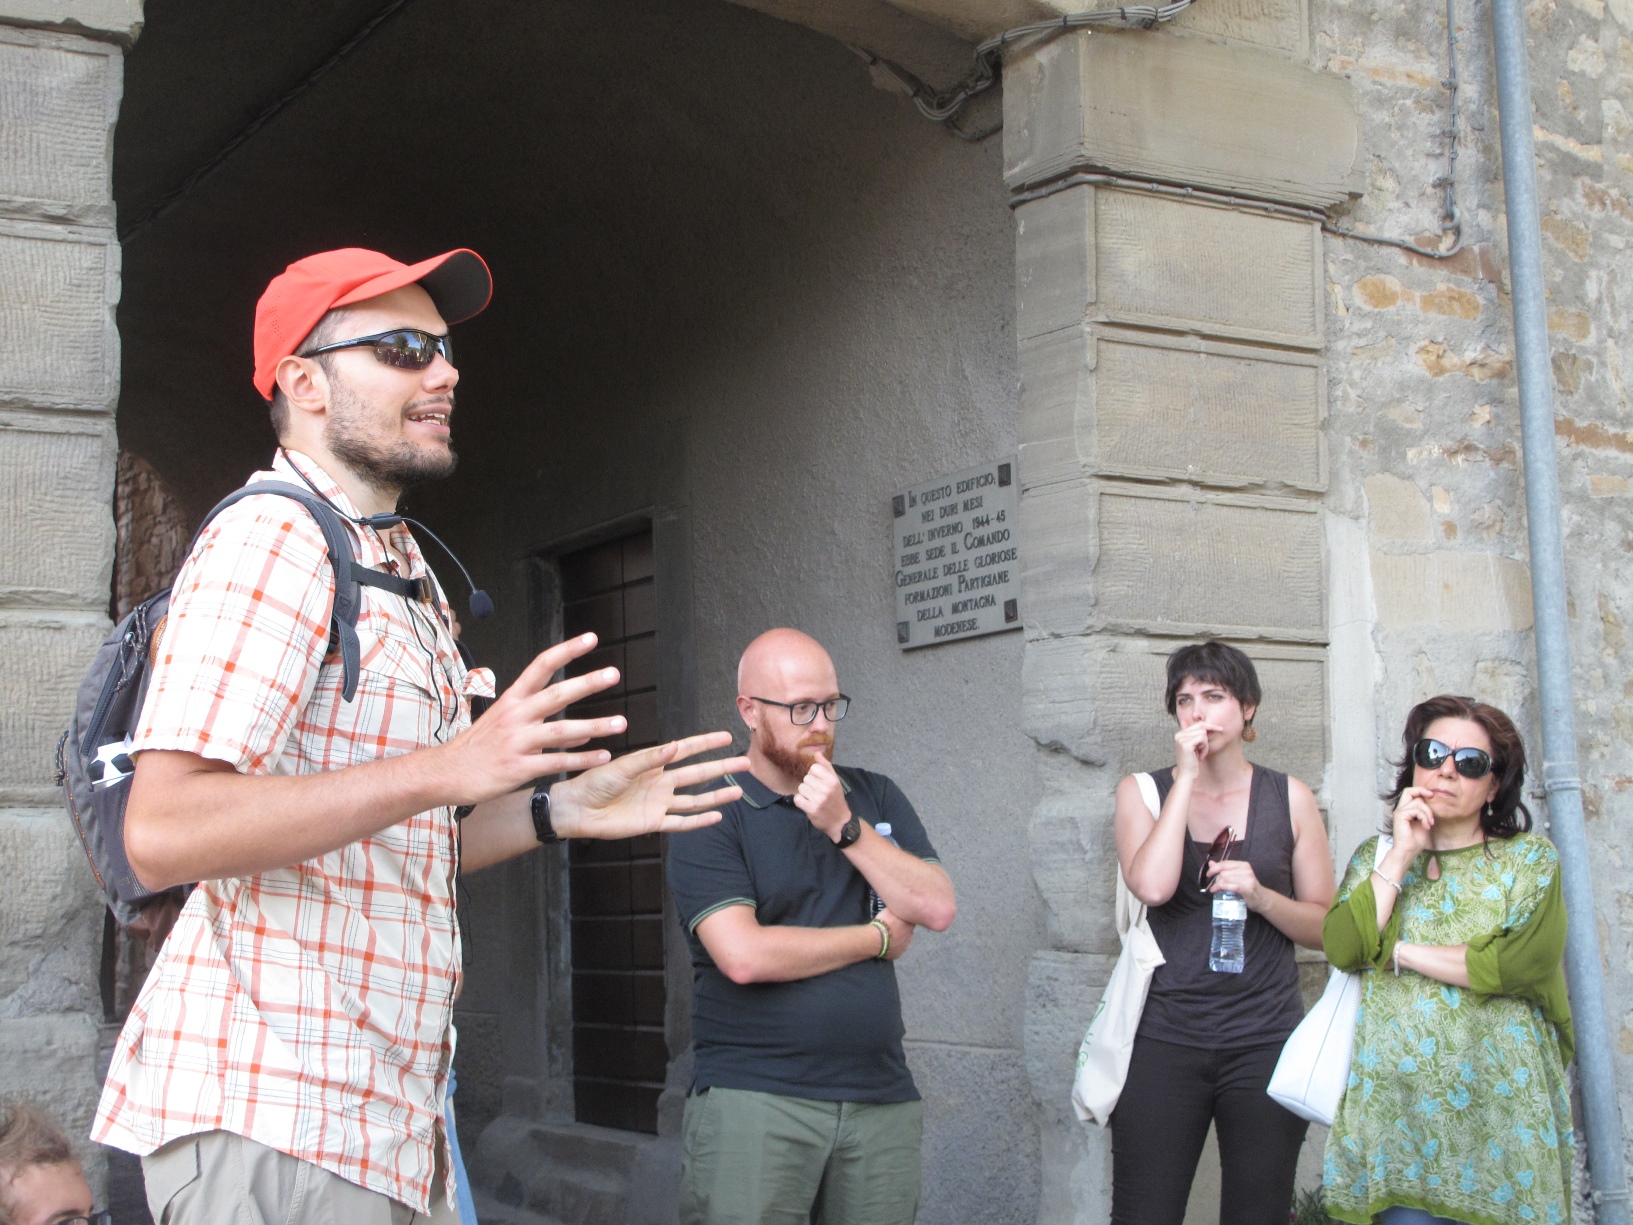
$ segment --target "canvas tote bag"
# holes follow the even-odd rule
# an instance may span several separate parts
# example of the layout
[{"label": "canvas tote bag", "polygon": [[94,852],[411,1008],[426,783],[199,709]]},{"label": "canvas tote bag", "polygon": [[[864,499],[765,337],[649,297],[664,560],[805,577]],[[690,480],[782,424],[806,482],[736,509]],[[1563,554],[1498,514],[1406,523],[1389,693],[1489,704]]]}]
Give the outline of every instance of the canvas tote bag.
[{"label": "canvas tote bag", "polygon": [[[1333,969],[1320,999],[1286,1041],[1267,1089],[1268,1095],[1297,1116],[1330,1127],[1348,1082],[1361,990],[1361,975]],[[1373,867],[1379,866],[1394,843],[1388,835],[1379,837]]]},{"label": "canvas tote bag", "polygon": [[[1154,970],[1166,962],[1146,919],[1146,907],[1129,892],[1119,869],[1116,881],[1116,924],[1123,946],[1103,995],[1080,1046],[1071,1102],[1079,1121],[1092,1121],[1106,1127],[1123,1088],[1136,1034]],[[1134,776],[1154,821],[1160,813],[1155,780],[1146,772]]]}]

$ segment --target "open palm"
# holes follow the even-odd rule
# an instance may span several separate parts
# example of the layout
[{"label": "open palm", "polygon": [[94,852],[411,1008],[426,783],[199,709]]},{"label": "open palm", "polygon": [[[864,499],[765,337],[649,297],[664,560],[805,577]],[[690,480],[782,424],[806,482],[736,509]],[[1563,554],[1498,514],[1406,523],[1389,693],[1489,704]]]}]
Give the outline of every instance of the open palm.
[{"label": "open palm", "polygon": [[746,771],[750,763],[742,756],[668,768],[700,753],[725,747],[733,740],[729,732],[714,732],[686,738],[629,754],[589,770],[551,789],[552,823],[560,836],[613,839],[633,837],[655,832],[685,832],[720,821],[719,806],[741,797],[740,787],[729,786],[697,795],[677,794],[679,789],[710,782],[732,771]]}]

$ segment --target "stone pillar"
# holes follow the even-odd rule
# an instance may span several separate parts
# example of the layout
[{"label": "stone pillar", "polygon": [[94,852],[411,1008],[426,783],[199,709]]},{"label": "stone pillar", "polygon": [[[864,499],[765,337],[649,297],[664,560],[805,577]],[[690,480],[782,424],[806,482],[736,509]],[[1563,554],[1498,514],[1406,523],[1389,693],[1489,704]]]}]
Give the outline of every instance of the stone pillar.
[{"label": "stone pillar", "polygon": [[1169,762],[1172,726],[1161,705],[1165,656],[1179,643],[1215,635],[1241,643],[1257,661],[1266,690],[1254,760],[1293,773],[1321,792],[1328,758],[1328,551],[1322,497],[1326,484],[1323,265],[1319,209],[1352,195],[1360,143],[1346,82],[1305,68],[1302,5],[1220,5],[1244,13],[1221,43],[1192,30],[1071,34],[1014,56],[1005,68],[1005,178],[1017,197],[1017,334],[1023,383],[1020,461],[1028,639],[1023,680],[1027,730],[1037,744],[1046,791],[1029,827],[1035,879],[1048,905],[1050,946],[1031,962],[1026,1043],[1029,1075],[1039,1103],[1043,1156],[1042,1223],[1104,1221],[1109,1203],[1109,1136],[1074,1120],[1068,1101],[1076,1047],[1115,958],[1113,792],[1120,775]]},{"label": "stone pillar", "polygon": [[[0,853],[8,885],[0,894],[0,1101],[29,1098],[49,1108],[83,1143],[98,1093],[99,961],[102,911],[94,882],[53,782],[55,747],[85,668],[108,627],[116,450],[114,417],[120,362],[114,312],[119,293],[119,258],[111,193],[111,144],[123,78],[121,42],[133,37],[140,19],[140,0],[0,0],[0,484],[8,493],[0,503]],[[84,1143],[94,1187],[101,1187],[104,1167]]]}]

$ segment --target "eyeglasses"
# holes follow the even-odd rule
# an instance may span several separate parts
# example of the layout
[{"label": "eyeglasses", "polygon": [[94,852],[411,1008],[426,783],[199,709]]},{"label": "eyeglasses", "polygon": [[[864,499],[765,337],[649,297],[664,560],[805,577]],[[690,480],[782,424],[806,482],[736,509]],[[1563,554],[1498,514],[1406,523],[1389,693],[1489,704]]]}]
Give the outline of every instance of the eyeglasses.
[{"label": "eyeglasses", "polygon": [[1457,774],[1472,780],[1478,780],[1490,773],[1493,764],[1489,753],[1474,747],[1466,747],[1454,750],[1438,740],[1427,738],[1419,740],[1414,746],[1412,756],[1416,765],[1426,770],[1439,770],[1448,757],[1452,760]]},{"label": "eyeglasses", "polygon": [[1226,827],[1214,839],[1204,859],[1198,878],[1198,889],[1206,892],[1209,882],[1208,868],[1211,864],[1228,859],[1237,842],[1234,828]]},{"label": "eyeglasses", "polygon": [[804,726],[813,723],[819,708],[829,722],[838,722],[846,717],[850,700],[846,695],[841,694],[836,698],[823,702],[804,701],[791,704],[752,696],[750,700],[788,709],[793,725]]},{"label": "eyeglasses", "polygon": [[296,355],[305,359],[324,353],[352,347],[372,346],[376,360],[399,369],[422,370],[429,366],[439,353],[449,364],[453,364],[450,337],[436,335],[419,329],[400,329],[321,346]]}]

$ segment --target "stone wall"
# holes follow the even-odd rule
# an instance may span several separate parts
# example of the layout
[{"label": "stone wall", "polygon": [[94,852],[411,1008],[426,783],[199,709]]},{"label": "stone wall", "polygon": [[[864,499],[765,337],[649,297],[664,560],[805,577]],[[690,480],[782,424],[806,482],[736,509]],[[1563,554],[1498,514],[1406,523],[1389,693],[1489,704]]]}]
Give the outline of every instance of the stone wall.
[{"label": "stone wall", "polygon": [[[1043,1130],[1043,1223],[1104,1220],[1110,1194],[1107,1133],[1075,1122],[1068,1103],[1074,1050],[1118,951],[1110,904],[1116,867],[1111,806],[1118,776],[1171,760],[1171,723],[1162,707],[1164,657],[1182,641],[1213,635],[1241,642],[1257,660],[1265,689],[1253,759],[1321,786],[1328,756],[1328,555],[1321,499],[1328,482],[1321,225],[1308,206],[1345,198],[1356,180],[1357,127],[1343,81],[1311,72],[1287,49],[1287,25],[1264,13],[1235,30],[1259,45],[1225,45],[1184,32],[1073,35],[1011,57],[1006,66],[1006,179],[1016,196],[1018,337],[1022,378],[1021,471],[1028,643],[1023,672],[1025,728],[1035,743],[1044,792],[1029,829],[1034,875],[1047,904],[1051,948],[1033,956],[1028,983],[1027,1063]],[[1280,211],[1245,204],[1242,191],[1282,202]]]},{"label": "stone wall", "polygon": [[[1071,1052],[1112,960],[1110,798],[1117,775],[1149,764],[1168,736],[1157,693],[1161,658],[1179,640],[1216,632],[1248,646],[1267,682],[1259,758],[1317,786],[1340,859],[1374,827],[1402,715],[1414,700],[1445,689],[1471,691],[1513,712],[1535,748],[1529,592],[1488,30],[1484,10],[1460,3],[1463,98],[1458,187],[1469,249],[1444,262],[1324,234],[1308,210],[1344,201],[1343,225],[1421,240],[1435,235],[1446,101],[1443,13],[1379,0],[1210,0],[1159,33],[1078,34],[1013,57],[1006,74],[1006,148],[960,146],[881,93],[833,42],[720,5],[636,5],[641,21],[610,31],[591,6],[553,5],[529,36],[575,49],[546,91],[514,26],[449,45],[433,5],[413,9],[142,241],[140,306],[126,321],[137,374],[121,428],[198,512],[265,454],[241,338],[188,350],[188,385],[177,393],[174,338],[203,318],[239,318],[286,257],[359,237],[408,254],[468,241],[496,258],[502,296],[461,338],[470,377],[463,485],[421,500],[483,573],[524,575],[528,550],[640,513],[654,517],[677,647],[666,727],[730,721],[729,665],[742,641],[771,620],[813,627],[888,708],[933,712],[848,725],[848,749],[894,772],[923,804],[965,898],[961,924],[902,964],[913,1059],[931,1097],[926,1220],[1097,1220],[1107,1200],[1105,1146],[1064,1111]],[[122,53],[141,16],[133,0],[0,0],[0,469],[9,495],[0,507],[0,849],[26,882],[0,902],[0,1095],[39,1095],[81,1131],[94,1097],[97,902],[51,782],[50,754],[86,657],[108,624],[120,275],[107,175]],[[1633,690],[1626,685],[1633,579],[1616,563],[1633,541],[1633,416],[1625,393],[1623,277],[1633,219],[1633,2],[1534,0],[1529,6],[1587,812],[1624,1101],[1633,1106],[1633,810]],[[887,639],[883,500],[875,543],[870,498],[1019,444],[1024,491],[1027,635],[901,655]],[[467,1033],[490,1057],[472,1076],[472,1104],[546,1112],[564,1060],[541,1039],[565,1014],[548,989],[547,873],[531,866],[477,879]],[[928,76],[955,76],[967,40],[1039,11],[1033,2],[802,5],[758,0],[750,6],[877,37]],[[403,209],[386,156],[360,170],[327,120],[415,103],[491,141],[444,141],[459,169]],[[454,97],[395,96],[401,61],[435,51]],[[538,635],[522,615],[474,630],[472,640],[513,666]],[[329,193],[291,191],[268,168],[299,151],[328,167]],[[369,234],[337,230],[337,198],[369,213]],[[211,142],[196,131],[168,151],[186,169]],[[665,124],[608,119],[661,97]],[[947,757],[982,762],[978,787],[943,770]],[[1002,196],[1015,194],[1014,301]],[[721,74],[671,71],[678,45]],[[941,25],[945,38],[902,25],[900,9]],[[171,255],[205,252],[206,279]]]},{"label": "stone wall", "polygon": [[[1465,251],[1443,262],[1329,236],[1325,264],[1332,485],[1326,504],[1353,568],[1352,634],[1358,695],[1370,678],[1375,727],[1372,769],[1356,760],[1337,843],[1347,853],[1384,813],[1371,794],[1384,784],[1406,710],[1418,699],[1449,689],[1493,702],[1515,716],[1534,760],[1540,757],[1519,423],[1489,16],[1483,5],[1456,5],[1461,83],[1457,199],[1465,220]],[[1633,418],[1624,384],[1633,200],[1633,8],[1621,0],[1542,0],[1527,6],[1567,565],[1584,801],[1624,1121],[1633,1117],[1633,871],[1626,850],[1633,832],[1633,694],[1626,626],[1633,613],[1633,577],[1625,563],[1633,535]],[[1446,18],[1440,6],[1353,5],[1311,0],[1315,62],[1353,83],[1368,153],[1366,193],[1341,222],[1369,232],[1426,239],[1437,233],[1446,113]],[[1547,820],[1539,786],[1532,787],[1539,828]]]},{"label": "stone wall", "polygon": [[[862,62],[832,39],[718,0],[643,0],[613,24],[595,0],[520,6],[490,24],[451,0],[416,0],[180,205],[127,242],[121,443],[152,463],[195,516],[272,453],[264,412],[247,380],[251,310],[265,280],[300,253],[358,241],[410,258],[468,243],[492,263],[497,291],[489,311],[455,330],[462,376],[455,434],[462,466],[452,480],[414,491],[408,508],[450,543],[499,602],[496,616],[465,628],[478,657],[512,676],[547,632],[530,614],[533,552],[573,548],[646,516],[654,525],[664,733],[735,726],[735,659],[753,635],[774,624],[801,625],[829,645],[854,706],[839,735],[843,759],[890,773],[918,807],[960,892],[961,917],[947,934],[923,933],[899,968],[911,1066],[926,1098],[924,1225],[1031,1225],[1038,1201],[1037,1129],[1022,1054],[1028,959],[1044,936],[1025,835],[1037,788],[1021,719],[1021,633],[902,652],[894,639],[890,494],[916,481],[1014,453],[1017,442],[1013,228],[998,139],[972,145],[923,120],[900,96],[875,89]],[[581,1192],[613,1219],[642,1220],[642,1200],[622,1190],[672,1189],[678,1158],[650,1177],[627,1177],[668,1157],[571,1130],[571,1021],[561,860],[543,852],[465,879],[468,979],[458,1007],[461,1118],[476,1133],[503,1113],[490,1142],[468,1146],[490,1190],[511,1173],[541,1208]],[[273,8],[241,14],[200,2],[158,9],[130,59],[120,165],[169,164],[151,192],[186,174],[177,143],[210,150],[186,104],[201,27],[213,34],[207,72],[224,93],[286,51]],[[671,1148],[687,1064],[690,967],[678,926],[669,933],[671,1090],[658,1124]],[[421,137],[358,152],[354,132],[406,125]],[[445,150],[454,168],[427,178],[424,148]],[[278,173],[295,157],[326,186]],[[402,63],[436,63],[435,74],[404,77]],[[540,75],[538,47],[567,49]]]},{"label": "stone wall", "polygon": [[87,661],[106,631],[113,544],[114,408],[118,385],[118,340],[112,312],[119,293],[119,251],[114,239],[109,147],[121,89],[122,54],[112,37],[129,38],[140,16],[138,4],[7,2],[0,5],[0,486],[0,701],[0,855],[9,883],[0,900],[0,1101],[30,1099],[51,1110],[81,1143],[95,1186],[103,1181],[102,1160],[85,1141],[98,1090],[96,1066],[101,1009],[96,974],[102,914],[93,879],[53,783],[53,754]]}]

